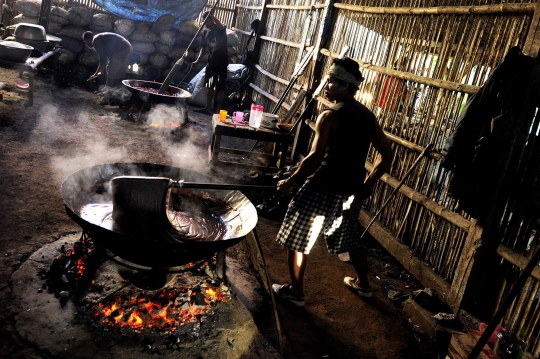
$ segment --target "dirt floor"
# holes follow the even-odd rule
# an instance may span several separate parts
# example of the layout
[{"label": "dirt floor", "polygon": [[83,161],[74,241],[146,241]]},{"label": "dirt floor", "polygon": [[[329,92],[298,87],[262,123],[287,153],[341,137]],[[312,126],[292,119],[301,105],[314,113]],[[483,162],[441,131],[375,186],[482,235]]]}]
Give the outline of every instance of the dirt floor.
[{"label": "dirt floor", "polygon": [[[6,358],[35,358],[52,357],[47,353],[41,352],[34,344],[20,337],[15,329],[15,316],[22,309],[12,296],[11,275],[38,249],[63,237],[80,233],[81,229],[67,216],[60,193],[61,182],[70,174],[79,169],[104,163],[127,162],[156,163],[187,168],[212,176],[218,181],[229,183],[252,183],[259,173],[227,166],[209,166],[207,149],[211,139],[210,117],[188,111],[189,122],[180,130],[155,130],[146,123],[126,121],[124,110],[116,106],[100,106],[101,98],[87,89],[84,82],[69,81],[58,87],[50,70],[37,73],[34,106],[26,107],[27,95],[16,92],[17,72],[7,68],[0,68],[0,82],[5,83],[0,104],[0,246],[1,259],[0,280],[0,356]],[[343,276],[353,274],[352,266],[327,253],[323,243],[318,244],[309,258],[306,276],[306,307],[301,309],[278,302],[277,306],[285,343],[283,351],[285,358],[376,358],[381,359],[436,358],[432,347],[410,322],[399,305],[388,298],[389,290],[400,291],[406,294],[421,287],[374,240],[368,240],[370,256],[369,262],[374,296],[370,301],[361,299],[342,284]],[[288,282],[285,253],[274,241],[280,223],[278,214],[262,210],[257,228],[271,280],[280,283]],[[181,119],[176,108],[160,105],[147,117]],[[260,313],[253,313],[259,323],[272,323],[272,311],[266,310]],[[253,352],[244,357],[265,358],[265,353]],[[235,144],[249,149],[251,141]]]}]

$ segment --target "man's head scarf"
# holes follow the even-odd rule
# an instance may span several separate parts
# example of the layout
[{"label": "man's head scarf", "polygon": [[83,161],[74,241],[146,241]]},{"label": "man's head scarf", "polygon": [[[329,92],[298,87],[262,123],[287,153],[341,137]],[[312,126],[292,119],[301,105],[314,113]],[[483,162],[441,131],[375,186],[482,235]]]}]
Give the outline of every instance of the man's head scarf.
[{"label": "man's head scarf", "polygon": [[356,87],[360,87],[359,86],[364,79],[363,77],[360,77],[360,79],[355,78],[352,74],[345,70],[345,68],[339,65],[333,64],[330,68],[328,72],[328,75],[347,82],[351,84]]}]

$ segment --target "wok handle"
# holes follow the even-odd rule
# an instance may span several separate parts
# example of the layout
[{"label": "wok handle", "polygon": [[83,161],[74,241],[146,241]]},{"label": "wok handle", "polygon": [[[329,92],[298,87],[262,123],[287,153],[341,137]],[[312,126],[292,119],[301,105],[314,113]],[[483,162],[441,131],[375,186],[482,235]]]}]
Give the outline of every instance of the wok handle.
[{"label": "wok handle", "polygon": [[230,184],[209,183],[187,182],[181,181],[171,181],[169,187],[189,188],[194,189],[206,189],[229,190],[262,190],[275,191],[277,186],[250,185]]}]

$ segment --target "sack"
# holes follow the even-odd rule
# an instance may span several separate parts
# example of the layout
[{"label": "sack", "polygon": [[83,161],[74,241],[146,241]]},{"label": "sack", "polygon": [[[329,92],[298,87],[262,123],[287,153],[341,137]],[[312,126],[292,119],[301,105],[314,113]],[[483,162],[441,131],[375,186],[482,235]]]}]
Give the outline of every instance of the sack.
[{"label": "sack", "polygon": [[136,29],[131,35],[129,39],[133,41],[148,42],[154,43],[158,41],[158,36],[154,33],[151,31],[143,29]]},{"label": "sack", "polygon": [[122,36],[127,38],[128,37],[133,33],[136,27],[136,23],[132,20],[126,19],[121,19],[114,22],[114,32]]},{"label": "sack", "polygon": [[194,89],[192,95],[191,99],[188,99],[188,103],[198,106],[202,107],[206,106],[207,98],[207,89],[204,84],[205,76],[205,67],[190,81],[190,86]]},{"label": "sack", "polygon": [[85,7],[73,7],[68,10],[68,17],[70,21],[70,23],[76,26],[83,27],[89,25],[92,19],[92,12],[89,8]]},{"label": "sack", "polygon": [[90,30],[98,33],[103,32],[110,32],[113,30],[114,26],[114,18],[106,14],[95,14],[92,18],[89,28]]},{"label": "sack", "polygon": [[15,2],[13,6],[17,11],[26,16],[31,17],[39,17],[41,5],[41,1],[24,0],[20,0]]},{"label": "sack", "polygon": [[97,67],[98,63],[99,63],[99,59],[97,55],[94,51],[84,51],[83,53],[78,56],[78,60],[79,64],[84,65],[82,66],[93,68]]},{"label": "sack", "polygon": [[161,32],[160,32],[158,36],[159,40],[160,43],[166,45],[173,45],[176,43],[177,33],[175,30],[169,30]]},{"label": "sack", "polygon": [[175,17],[169,14],[165,14],[165,15],[160,16],[156,21],[151,27],[151,31],[152,31],[157,34],[161,32],[166,31],[173,29],[175,24]]},{"label": "sack", "polygon": [[230,81],[238,81],[245,78],[246,77],[248,72],[248,68],[244,65],[240,64],[229,64],[227,67],[227,80]]},{"label": "sack", "polygon": [[61,31],[57,33],[58,36],[63,38],[67,37],[78,40],[82,42],[83,42],[82,37],[82,36],[86,30],[85,28],[71,25],[69,25],[64,27]]},{"label": "sack", "polygon": [[53,6],[52,8],[51,6],[49,26],[50,29],[50,23],[52,22],[63,25],[68,25],[70,22],[68,14],[68,11],[62,8],[56,6]]}]

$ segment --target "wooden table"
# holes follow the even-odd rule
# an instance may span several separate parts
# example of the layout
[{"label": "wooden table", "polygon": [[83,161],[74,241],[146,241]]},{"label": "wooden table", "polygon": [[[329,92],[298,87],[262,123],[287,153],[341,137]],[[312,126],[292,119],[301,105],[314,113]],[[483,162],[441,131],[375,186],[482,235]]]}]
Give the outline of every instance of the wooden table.
[{"label": "wooden table", "polygon": [[[218,156],[220,152],[224,152],[251,157],[265,157],[270,159],[277,158],[280,151],[281,153],[279,164],[279,169],[282,169],[285,165],[288,147],[292,142],[293,136],[285,132],[260,127],[256,129],[251,127],[246,124],[242,124],[238,125],[229,119],[225,122],[220,122],[219,115],[214,114],[212,118],[213,126],[213,133],[211,145],[209,147],[209,159],[211,163],[217,163],[219,160]],[[273,155],[264,153],[221,147],[221,140],[222,136],[227,136],[255,140],[263,142],[275,143]],[[236,161],[221,161],[227,163],[245,165],[253,167],[265,167],[263,166],[250,165]]]},{"label": "wooden table", "polygon": [[51,57],[57,53],[62,49],[59,47],[55,47],[54,49],[48,52],[44,53],[39,57],[31,57],[24,63],[16,63],[4,60],[0,60],[0,66],[9,67],[15,70],[19,70],[19,75],[22,79],[25,75],[28,79],[28,88],[23,89],[28,92],[29,99],[27,105],[32,106],[33,105],[34,83],[34,70],[38,68],[43,62]]}]

